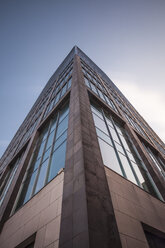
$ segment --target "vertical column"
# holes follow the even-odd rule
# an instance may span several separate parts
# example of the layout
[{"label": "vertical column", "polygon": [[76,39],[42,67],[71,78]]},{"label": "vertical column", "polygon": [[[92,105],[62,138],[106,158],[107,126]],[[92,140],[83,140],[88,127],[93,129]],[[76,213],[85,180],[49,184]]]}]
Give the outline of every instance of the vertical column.
[{"label": "vertical column", "polygon": [[83,75],[81,71],[81,66],[79,57],[75,55],[74,61],[72,85],[70,100],[70,111],[68,135],[66,161],[66,165],[64,179],[64,187],[62,209],[61,227],[60,234],[60,248],[68,247],[81,248],[92,248],[103,247],[107,248],[112,247],[119,248],[121,245],[113,208],[101,155],[91,111],[89,99],[85,85]]}]

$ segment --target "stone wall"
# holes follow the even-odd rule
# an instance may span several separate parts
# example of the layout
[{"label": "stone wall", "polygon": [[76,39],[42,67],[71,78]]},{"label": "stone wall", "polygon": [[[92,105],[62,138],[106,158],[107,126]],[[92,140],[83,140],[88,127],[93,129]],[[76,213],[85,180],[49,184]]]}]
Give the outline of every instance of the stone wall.
[{"label": "stone wall", "polygon": [[63,182],[64,172],[62,172],[39,192],[28,202],[19,210],[12,216],[6,222],[3,228],[0,238],[0,248],[12,248],[16,246],[28,238],[36,232],[35,244],[34,248],[49,248],[54,247],[54,248],[58,247],[59,233],[60,229],[61,213],[62,198],[63,190]]}]

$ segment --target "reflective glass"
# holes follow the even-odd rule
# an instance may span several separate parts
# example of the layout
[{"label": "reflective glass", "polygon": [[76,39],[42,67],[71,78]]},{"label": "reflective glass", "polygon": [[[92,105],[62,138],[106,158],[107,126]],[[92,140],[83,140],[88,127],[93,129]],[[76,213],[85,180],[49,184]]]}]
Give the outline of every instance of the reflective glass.
[{"label": "reflective glass", "polygon": [[65,160],[66,146],[66,142],[65,142],[53,153],[51,163],[49,172],[48,181],[52,180],[57,174],[61,168],[64,168],[65,164]]},{"label": "reflective glass", "polygon": [[59,124],[57,128],[56,139],[67,129],[68,123],[68,116],[66,116],[65,119],[64,118],[60,124]]},{"label": "reflective glass", "polygon": [[132,169],[131,171],[130,165],[126,157],[119,152],[119,156],[125,172],[128,179],[136,184],[137,184],[137,183],[133,174]]},{"label": "reflective glass", "polygon": [[59,123],[68,115],[69,111],[68,105],[65,105],[60,112]]},{"label": "reflective glass", "polygon": [[62,144],[67,137],[67,129],[55,142],[54,149],[53,150],[57,149],[58,146]]},{"label": "reflective glass", "polygon": [[57,121],[57,117],[54,117],[53,121],[52,121],[50,133],[51,132],[56,128]]},{"label": "reflective glass", "polygon": [[25,203],[29,200],[31,196],[34,183],[34,181],[36,177],[36,175],[38,171],[37,170],[31,175],[32,176],[28,178],[24,184],[24,188],[28,190],[25,192],[27,193],[23,192],[24,195],[25,193],[23,203]]},{"label": "reflective glass", "polygon": [[94,84],[92,82],[91,84],[91,88],[94,93],[98,95],[98,93]]},{"label": "reflective glass", "polygon": [[113,128],[113,125],[111,120],[107,117],[106,116],[106,121],[109,126]]},{"label": "reflective glass", "polygon": [[113,140],[117,141],[119,144],[120,142],[117,135],[115,130],[113,130],[115,129],[109,126],[109,129],[112,136]]},{"label": "reflective glass", "polygon": [[113,147],[112,147],[103,141],[99,138],[99,143],[102,155],[103,161],[104,164],[121,175],[122,175],[122,173],[118,160],[116,156],[116,154]]},{"label": "reflective glass", "polygon": [[66,93],[67,88],[67,84],[64,84],[66,85],[62,88],[61,97]]},{"label": "reflective glass", "polygon": [[43,152],[45,144],[45,140],[41,143],[40,148],[38,154],[37,159],[40,158]]},{"label": "reflective glass", "polygon": [[135,163],[136,163],[136,162],[132,154],[133,153],[131,153],[127,151],[127,156],[128,154],[129,159]]},{"label": "reflective glass", "polygon": [[70,78],[68,82],[68,90],[71,86],[71,82],[72,78]]},{"label": "reflective glass", "polygon": [[111,145],[112,145],[112,143],[110,137],[100,130],[101,129],[96,128],[96,130],[98,137],[99,137],[104,140]]},{"label": "reflective glass", "polygon": [[51,146],[49,149],[45,151],[42,161],[42,162],[46,160],[49,156],[51,151]]},{"label": "reflective glass", "polygon": [[103,117],[102,113],[100,109],[96,109],[98,108],[94,106],[91,106],[92,112],[99,116],[102,120],[103,118]]},{"label": "reflective glass", "polygon": [[129,147],[124,137],[122,136],[124,135],[120,135],[120,138],[124,147],[127,151],[130,151]]},{"label": "reflective glass", "polygon": [[55,106],[58,101],[59,101],[61,92],[60,90],[59,92],[56,96],[54,104]]},{"label": "reflective glass", "polygon": [[41,166],[37,182],[35,190],[34,194],[35,193],[36,193],[44,186],[46,174],[48,162],[48,158]]},{"label": "reflective glass", "polygon": [[50,133],[48,139],[46,146],[46,150],[47,149],[52,145],[54,136],[54,131]]},{"label": "reflective glass", "polygon": [[132,165],[136,174],[139,181],[141,185],[144,185],[145,180],[144,179],[140,170],[137,164],[136,163],[132,163]]},{"label": "reflective glass", "polygon": [[90,88],[90,85],[88,80],[85,76],[84,80],[85,78],[85,82],[86,86]]},{"label": "reflective glass", "polygon": [[98,89],[99,94],[102,100],[105,101],[105,99],[103,93]]},{"label": "reflective glass", "polygon": [[36,160],[36,161],[34,165],[33,171],[35,171],[39,166],[41,159],[40,159]]},{"label": "reflective glass", "polygon": [[97,127],[105,133],[108,134],[108,131],[104,121],[97,116],[98,115],[93,114],[94,122],[96,127]]},{"label": "reflective glass", "polygon": [[124,154],[125,154],[123,148],[119,143],[115,141],[115,146],[117,150]]}]

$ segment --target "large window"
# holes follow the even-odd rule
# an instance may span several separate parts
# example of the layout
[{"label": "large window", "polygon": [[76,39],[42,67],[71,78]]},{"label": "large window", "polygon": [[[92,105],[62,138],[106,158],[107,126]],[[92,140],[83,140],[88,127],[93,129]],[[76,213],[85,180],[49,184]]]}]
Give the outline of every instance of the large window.
[{"label": "large window", "polygon": [[142,188],[153,195],[159,197],[162,201],[162,198],[148,171],[136,149],[127,133],[121,125],[120,125],[109,115],[100,107],[93,104],[92,103],[91,107],[95,125],[99,143],[104,164],[108,167],[115,171],[126,178]]},{"label": "large window", "polygon": [[144,148],[145,148],[149,155],[152,160],[157,168],[160,172],[165,179],[165,165],[164,163],[159,156],[154,153],[150,148],[150,147],[146,145],[143,143]]},{"label": "large window", "polygon": [[49,122],[46,127],[42,130],[35,147],[28,167],[26,173],[25,177],[22,184],[21,190],[17,204],[16,209],[17,209],[24,204],[34,195],[49,182],[57,175],[61,168],[64,168],[65,164],[66,142],[67,137],[68,119],[69,107],[67,103],[63,108],[56,113],[54,117]]},{"label": "large window", "polygon": [[10,165],[12,166],[10,166],[2,183],[0,186],[0,206],[1,206],[9,189],[15,175],[18,167],[21,161],[21,159],[24,153],[22,153],[21,156],[19,156],[15,162]]}]

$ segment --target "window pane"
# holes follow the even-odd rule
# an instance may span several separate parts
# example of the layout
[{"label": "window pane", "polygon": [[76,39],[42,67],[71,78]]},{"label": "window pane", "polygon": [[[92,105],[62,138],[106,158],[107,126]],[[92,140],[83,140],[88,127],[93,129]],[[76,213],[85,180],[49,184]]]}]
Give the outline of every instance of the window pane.
[{"label": "window pane", "polygon": [[51,128],[50,132],[52,132],[56,127],[57,122],[57,118],[56,115],[53,119],[51,126]]},{"label": "window pane", "polygon": [[122,136],[124,135],[120,135],[120,138],[124,147],[127,151],[130,151],[130,149],[124,137]]},{"label": "window pane", "polygon": [[127,156],[128,154],[129,159],[135,163],[136,163],[136,162],[132,154],[133,153],[127,152]]},{"label": "window pane", "polygon": [[132,163],[132,165],[134,169],[139,181],[142,186],[144,185],[145,181],[139,168],[137,164],[136,163]]},{"label": "window pane", "polygon": [[99,94],[102,100],[105,101],[105,99],[103,93],[98,89]]},{"label": "window pane", "polygon": [[37,171],[34,172],[34,173],[29,176],[28,177],[24,183],[23,186],[21,194],[19,198],[18,204],[17,205],[17,209],[23,204],[27,202],[30,198],[32,191],[32,187],[33,189],[34,182],[36,175]]},{"label": "window pane", "polygon": [[62,144],[67,137],[67,131],[65,131],[55,142],[54,149],[53,150],[57,149],[58,146]]},{"label": "window pane", "polygon": [[70,78],[68,82],[68,91],[71,86],[71,79],[73,78]]},{"label": "window pane", "polygon": [[[37,170],[30,176],[32,177],[29,177],[26,181],[24,185],[25,189],[27,187],[27,189],[24,199],[23,203],[26,203],[30,198],[32,191],[34,183],[36,176],[36,175],[38,171]],[[28,187],[26,186],[28,185]]]},{"label": "window pane", "polygon": [[48,127],[47,125],[46,129],[43,130],[42,142],[43,141],[46,139],[48,132]]},{"label": "window pane", "polygon": [[36,188],[35,189],[35,193],[37,193],[44,185],[46,174],[48,162],[48,158],[41,166],[38,179],[37,182]]},{"label": "window pane", "polygon": [[112,136],[113,140],[117,141],[119,144],[120,142],[117,135],[115,130],[113,130],[115,129],[109,126],[109,129]]},{"label": "window pane", "polygon": [[[39,159],[35,162],[33,170],[34,172],[39,166],[41,159]],[[32,165],[32,167],[33,167],[33,166]],[[30,168],[30,170],[31,170],[31,169]]]},{"label": "window pane", "polygon": [[119,152],[119,156],[121,160],[121,162],[123,166],[125,172],[128,179],[136,184],[137,184],[137,183],[134,176],[129,163],[126,157]]},{"label": "window pane", "polygon": [[59,91],[59,92],[56,96],[54,104],[55,106],[56,104],[59,100],[61,91]]},{"label": "window pane", "polygon": [[98,95],[98,93],[95,86],[91,83],[91,88],[94,93]]},{"label": "window pane", "polygon": [[68,105],[65,105],[60,112],[60,116],[59,121],[60,122],[68,115],[69,111]]},{"label": "window pane", "polygon": [[46,151],[45,151],[42,161],[42,162],[46,160],[49,156],[51,151],[51,147]]},{"label": "window pane", "polygon": [[106,120],[108,125],[113,128],[113,125],[111,120],[107,117],[106,116]]},{"label": "window pane", "polygon": [[61,97],[66,93],[67,85],[66,83],[65,86],[62,88]]},{"label": "window pane", "polygon": [[97,115],[102,119],[103,119],[103,116],[101,110],[96,108],[97,107],[91,106],[92,112]]},{"label": "window pane", "polygon": [[52,145],[54,136],[54,130],[53,132],[49,134],[48,141],[47,142],[46,149],[47,149]]},{"label": "window pane", "polygon": [[124,154],[125,154],[122,146],[115,141],[115,145],[117,150]]},{"label": "window pane", "polygon": [[90,85],[88,79],[86,77],[84,78],[86,86],[90,88]]},{"label": "window pane", "polygon": [[44,149],[45,144],[45,140],[41,143],[40,147],[37,158],[38,160],[39,156],[40,158],[42,154]]},{"label": "window pane", "polygon": [[107,134],[108,134],[108,131],[104,121],[97,116],[98,115],[93,114],[94,122],[96,126],[97,127],[101,130]]},{"label": "window pane", "polygon": [[66,142],[65,142],[53,153],[51,162],[49,174],[48,181],[52,180],[57,174],[61,168],[64,168],[65,164],[65,160],[66,146]]},{"label": "window pane", "polygon": [[104,140],[111,145],[112,145],[112,143],[110,137],[101,131],[100,129],[96,128],[96,130],[98,137],[99,137]]},{"label": "window pane", "polygon": [[113,147],[112,147],[100,139],[98,139],[99,141],[101,152],[103,160],[103,163],[110,168],[118,173],[122,175],[122,173],[117,157]]},{"label": "window pane", "polygon": [[68,123],[68,115],[58,126],[56,135],[56,139],[67,129]]}]

